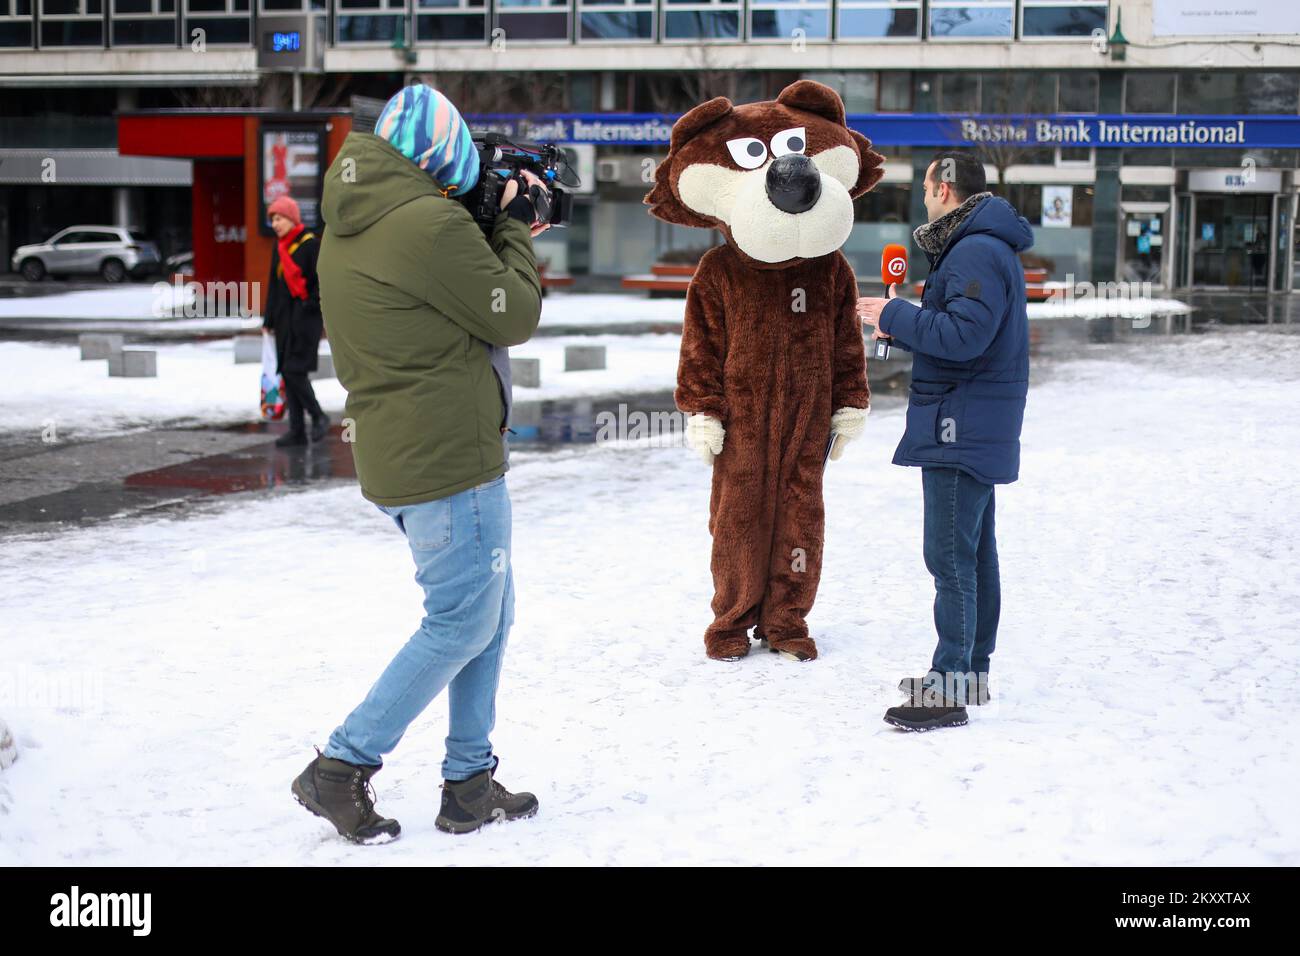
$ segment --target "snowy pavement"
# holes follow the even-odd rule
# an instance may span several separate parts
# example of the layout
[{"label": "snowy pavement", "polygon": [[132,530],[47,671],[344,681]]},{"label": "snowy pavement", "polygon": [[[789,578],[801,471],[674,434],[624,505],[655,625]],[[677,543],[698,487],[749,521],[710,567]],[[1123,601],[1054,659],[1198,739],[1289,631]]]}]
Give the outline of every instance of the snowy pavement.
[{"label": "snowy pavement", "polygon": [[[260,364],[235,364],[229,340],[189,344],[151,344],[158,354],[158,377],[150,379],[109,378],[106,361],[81,361],[77,345],[0,341],[0,436],[18,433],[37,438],[52,425],[59,440],[96,438],[146,427],[187,427],[198,424],[232,425],[259,421]],[[511,350],[512,357],[540,359],[541,388],[515,387],[515,403],[673,391],[681,337],[673,334],[542,336]],[[568,345],[605,345],[608,365],[604,370],[564,372],[564,350]],[[335,378],[314,380],[314,388],[324,408],[331,413],[342,412],[347,394]]]},{"label": "snowy pavement", "polygon": [[[235,365],[230,340],[190,344],[149,346],[158,352],[157,378],[109,378],[106,360],[81,362],[79,348],[75,345],[0,341],[0,433],[39,435],[50,426],[58,440],[85,439],[163,425],[231,424],[259,421],[260,363]],[[343,408],[346,394],[335,378],[314,381],[317,396],[328,412]]]},{"label": "snowy pavement", "polygon": [[288,785],[416,625],[420,599],[403,539],[352,487],[218,499],[185,517],[136,520],[6,541],[0,553],[0,709],[22,751],[0,780],[0,864],[780,864],[1300,864],[1300,734],[1282,706],[1300,697],[1296,393],[1300,380],[1300,336],[1249,332],[1092,348],[1084,359],[1052,365],[1030,392],[1022,480],[997,495],[1005,607],[993,679],[994,701],[964,728],[910,736],[880,722],[900,676],[921,673],[932,648],[930,584],[920,556],[920,473],[887,464],[904,422],[901,406],[876,411],[863,438],[829,469],[827,566],[811,624],[823,657],[805,666],[757,653],[734,665],[705,660],[700,635],[708,620],[708,470],[680,448],[607,446],[520,457],[511,477],[519,606],[500,694],[496,742],[503,783],[539,794],[540,817],[457,839],[435,832],[445,696],[417,722],[376,779],[380,810],[401,820],[404,836],[392,846],[352,848],[291,800]]}]

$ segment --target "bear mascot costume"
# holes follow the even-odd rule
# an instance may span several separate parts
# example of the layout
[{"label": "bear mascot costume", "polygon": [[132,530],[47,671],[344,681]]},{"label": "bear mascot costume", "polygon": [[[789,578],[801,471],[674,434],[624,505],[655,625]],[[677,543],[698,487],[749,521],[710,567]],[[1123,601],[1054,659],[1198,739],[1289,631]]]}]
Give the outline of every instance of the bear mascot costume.
[{"label": "bear mascot costume", "polygon": [[712,535],[713,621],[705,633],[706,653],[717,660],[739,660],[750,651],[749,631],[772,651],[797,661],[815,660],[818,651],[805,623],[820,581],[824,528],[822,476],[828,453],[838,459],[843,442],[861,435],[869,405],[863,336],[855,308],[859,292],[853,271],[840,250],[854,222],[853,200],[873,187],[882,176],[884,159],[864,136],[847,128],[842,98],[828,86],[804,79],[785,88],[775,100],[736,106],[723,96],[711,99],[682,116],[673,127],[668,155],[656,170],[654,187],[644,199],[654,217],[674,224],[718,229],[726,241],[703,255],[688,289],[675,402],[688,415],[686,442],[713,466],[709,527]]}]

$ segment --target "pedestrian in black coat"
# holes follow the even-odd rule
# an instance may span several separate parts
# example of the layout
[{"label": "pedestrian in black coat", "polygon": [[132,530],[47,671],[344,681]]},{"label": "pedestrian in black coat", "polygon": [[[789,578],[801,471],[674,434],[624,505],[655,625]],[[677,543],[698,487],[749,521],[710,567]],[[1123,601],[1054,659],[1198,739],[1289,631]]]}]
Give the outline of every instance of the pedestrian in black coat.
[{"label": "pedestrian in black coat", "polygon": [[290,423],[290,430],[275,443],[281,447],[308,444],[305,416],[310,413],[312,421],[310,441],[320,441],[327,433],[330,421],[317,400],[309,376],[318,366],[318,351],[323,329],[317,269],[318,243],[314,234],[303,226],[298,204],[286,194],[269,205],[270,224],[278,239],[272,257],[263,328],[275,334],[278,371],[284,380]]}]

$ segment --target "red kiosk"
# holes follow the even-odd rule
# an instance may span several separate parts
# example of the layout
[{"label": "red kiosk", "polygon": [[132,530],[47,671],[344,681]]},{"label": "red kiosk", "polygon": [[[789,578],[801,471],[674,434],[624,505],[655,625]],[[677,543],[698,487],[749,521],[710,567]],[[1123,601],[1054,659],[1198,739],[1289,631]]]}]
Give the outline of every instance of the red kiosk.
[{"label": "red kiosk", "polygon": [[117,115],[119,154],[193,159],[192,210],[194,281],[259,282],[263,299],[274,239],[264,209],[276,196],[287,193],[299,203],[307,227],[320,228],[319,205],[323,175],[352,126],[348,111],[316,110],[293,112],[251,109],[161,110],[129,112]]}]

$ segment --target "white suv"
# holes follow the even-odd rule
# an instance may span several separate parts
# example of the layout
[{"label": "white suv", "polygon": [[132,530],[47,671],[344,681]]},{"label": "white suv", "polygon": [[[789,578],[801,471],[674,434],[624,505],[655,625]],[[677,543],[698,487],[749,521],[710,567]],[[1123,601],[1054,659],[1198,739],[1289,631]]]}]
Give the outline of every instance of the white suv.
[{"label": "white suv", "polygon": [[98,274],[107,282],[115,283],[123,281],[128,275],[138,276],[157,271],[161,263],[158,247],[138,232],[123,227],[78,225],[63,230],[44,243],[19,247],[12,256],[12,268],[30,282],[40,281],[46,275]]}]

